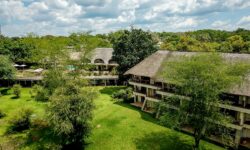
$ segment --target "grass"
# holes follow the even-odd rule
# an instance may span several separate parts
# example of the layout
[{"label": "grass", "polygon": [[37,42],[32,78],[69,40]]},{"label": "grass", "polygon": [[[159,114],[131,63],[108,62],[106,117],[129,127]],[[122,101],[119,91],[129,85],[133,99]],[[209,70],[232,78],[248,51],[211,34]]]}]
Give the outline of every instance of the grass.
[{"label": "grass", "polygon": [[[122,87],[96,87],[100,94],[96,100],[95,99],[96,108],[94,112],[93,127],[92,134],[87,140],[87,150],[124,150],[122,149],[130,150],[139,149],[148,150],[146,149],[155,150],[183,150],[192,149],[193,139],[191,136],[178,132],[172,130],[159,125],[156,120],[149,114],[143,112],[129,105],[112,100],[111,95],[114,92],[120,89]],[[29,89],[22,89],[21,97],[17,99],[13,99],[13,95],[11,90],[2,89],[2,93],[8,94],[7,95],[0,97],[0,109],[8,115],[0,120],[0,144],[7,143],[12,139],[25,139],[27,132],[7,136],[4,134],[8,126],[8,120],[16,110],[22,107],[32,107],[35,111],[35,115],[43,116],[45,113],[44,108],[46,107],[46,103],[36,102],[30,96]],[[204,149],[219,150],[223,148],[207,142],[202,141],[201,144]],[[29,149],[37,149],[37,145],[42,143],[37,143],[23,146],[22,149],[28,150]]]},{"label": "grass", "polygon": [[[124,150],[122,149],[131,150],[137,149],[150,150],[183,150],[192,149],[193,139],[192,137],[182,133],[176,132],[170,129],[164,127],[157,124],[157,120],[151,117],[151,115],[140,111],[140,110],[133,107],[128,104],[121,103],[113,101],[110,96],[113,92],[119,90],[114,87],[108,87],[104,88],[99,88],[101,94],[95,102],[96,104],[95,116],[93,122],[94,130],[93,128],[92,134],[89,139],[89,144],[86,149],[93,150],[100,150],[98,149],[107,150],[113,149],[116,150]],[[207,149],[218,150],[223,148],[217,146],[207,142],[202,141],[201,145]]]}]

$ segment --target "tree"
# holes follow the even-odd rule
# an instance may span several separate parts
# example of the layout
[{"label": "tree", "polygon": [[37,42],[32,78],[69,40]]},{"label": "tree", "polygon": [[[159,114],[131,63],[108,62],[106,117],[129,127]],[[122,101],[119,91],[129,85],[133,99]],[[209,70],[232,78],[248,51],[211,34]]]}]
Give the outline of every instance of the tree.
[{"label": "tree", "polygon": [[90,122],[92,119],[93,110],[94,106],[93,101],[96,93],[89,89],[82,89],[78,86],[77,81],[68,81],[65,85],[57,89],[54,94],[50,98],[50,103],[48,109],[49,117],[49,121],[53,129],[58,136],[61,137],[61,143],[64,148],[81,149],[84,145],[84,139],[89,135],[90,131]]},{"label": "tree", "polygon": [[21,93],[21,85],[17,84],[13,85],[13,93],[18,99],[20,97]]},{"label": "tree", "polygon": [[44,89],[48,90],[48,94],[51,95],[54,93],[55,89],[64,85],[66,81],[65,80],[63,73],[63,72],[64,71],[59,68],[55,68],[51,69],[47,72],[46,73],[42,82]]},{"label": "tree", "polygon": [[222,43],[219,47],[219,51],[222,52],[233,52],[233,48],[231,44],[230,43],[226,41],[227,42],[222,42]]},{"label": "tree", "polygon": [[233,49],[233,52],[241,52],[243,49],[244,45],[244,41],[242,37],[238,35],[235,35],[230,37],[226,40],[232,45]]},{"label": "tree", "polygon": [[1,59],[0,64],[0,79],[10,79],[14,78],[15,73],[15,69],[12,65],[11,62],[7,56],[0,55],[0,61]]},{"label": "tree", "polygon": [[117,70],[119,74],[120,75],[121,75],[126,71],[132,67],[157,50],[157,45],[156,47],[157,42],[153,37],[153,35],[149,32],[144,31],[140,29],[136,29],[132,28],[129,30],[125,30],[121,33],[119,35],[117,39],[113,39],[113,46],[114,50],[113,54],[113,58],[119,65]]},{"label": "tree", "polygon": [[[182,95],[188,96],[189,100],[182,100],[182,103],[177,111],[178,112],[173,113],[171,109],[165,109],[166,113],[162,117],[163,122],[170,121],[169,118],[173,119],[173,122],[169,125],[179,128],[183,125],[186,124],[190,125],[193,128],[195,141],[194,148],[198,149],[201,138],[202,138],[209,133],[208,131],[218,126],[216,125],[221,125],[230,122],[231,118],[220,112],[220,108],[218,106],[221,102],[219,97],[221,93],[226,91],[237,82],[241,81],[244,76],[250,73],[250,68],[249,64],[240,63],[240,62],[232,64],[227,62],[223,60],[221,56],[217,54],[201,54],[196,56],[190,56],[190,58],[185,57],[181,57],[176,59],[169,60],[165,65],[163,76],[168,82],[173,83],[179,87],[176,92]],[[164,101],[162,106],[172,105],[173,101],[176,100],[176,97]],[[174,114],[174,117],[170,117]],[[227,135],[229,133],[224,133]]]},{"label": "tree", "polygon": [[181,36],[180,39],[179,43],[177,45],[177,49],[180,51],[201,51],[201,43],[197,40],[191,37],[187,36]]},{"label": "tree", "polygon": [[250,41],[246,41],[248,42],[245,42],[244,48],[244,52],[249,53],[250,53]]}]

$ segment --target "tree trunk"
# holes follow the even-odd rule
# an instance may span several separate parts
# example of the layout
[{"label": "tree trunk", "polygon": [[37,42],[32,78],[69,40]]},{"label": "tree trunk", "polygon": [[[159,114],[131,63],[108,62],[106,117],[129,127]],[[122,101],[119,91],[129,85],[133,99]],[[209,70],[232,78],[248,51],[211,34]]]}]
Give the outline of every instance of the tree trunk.
[{"label": "tree trunk", "polygon": [[194,140],[195,138],[194,150],[198,150],[199,148],[199,147],[201,136],[202,132],[201,134],[202,130],[196,129],[194,131]]},{"label": "tree trunk", "polygon": [[195,138],[195,141],[194,150],[198,150],[199,149],[200,139],[201,138]]}]

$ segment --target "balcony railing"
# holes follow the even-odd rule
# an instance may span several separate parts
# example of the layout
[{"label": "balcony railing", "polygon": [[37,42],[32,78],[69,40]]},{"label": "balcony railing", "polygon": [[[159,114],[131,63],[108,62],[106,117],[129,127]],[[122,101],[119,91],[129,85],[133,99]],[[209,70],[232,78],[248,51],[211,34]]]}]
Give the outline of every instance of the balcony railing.
[{"label": "balcony railing", "polygon": [[131,79],[130,81],[138,83],[149,84],[150,84],[150,81],[148,80],[141,80],[135,79]]},{"label": "balcony railing", "polygon": [[139,90],[135,89],[134,92],[144,94],[146,95],[146,91]]}]

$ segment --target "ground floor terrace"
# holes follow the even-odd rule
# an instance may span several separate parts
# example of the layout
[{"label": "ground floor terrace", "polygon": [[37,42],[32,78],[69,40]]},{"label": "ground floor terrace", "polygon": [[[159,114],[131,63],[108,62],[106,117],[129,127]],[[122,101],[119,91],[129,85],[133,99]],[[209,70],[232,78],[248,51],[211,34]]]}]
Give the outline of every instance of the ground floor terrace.
[{"label": "ground floor terrace", "polygon": [[[86,150],[134,150],[138,149],[147,150],[192,150],[193,139],[190,135],[171,130],[158,124],[158,120],[156,119],[150,114],[143,112],[128,104],[114,101],[111,97],[113,93],[124,87],[93,87],[98,92],[99,96],[94,100],[96,107],[94,111],[94,117],[92,124],[93,129],[91,134],[87,141]],[[49,103],[43,102],[38,102],[31,98],[29,92],[31,88],[23,88],[19,99],[13,99],[14,95],[12,93],[11,89],[0,89],[3,95],[0,99],[0,109],[8,115],[0,120],[0,149],[23,149],[27,150],[44,149],[49,146],[49,137],[39,138],[39,134],[31,141],[27,142],[28,138],[29,130],[19,133],[7,135],[5,133],[8,126],[8,121],[20,106],[26,106],[35,110],[34,115],[43,117],[45,114],[46,105]],[[206,141],[201,141],[201,147],[206,150],[223,150],[224,148]]]}]

